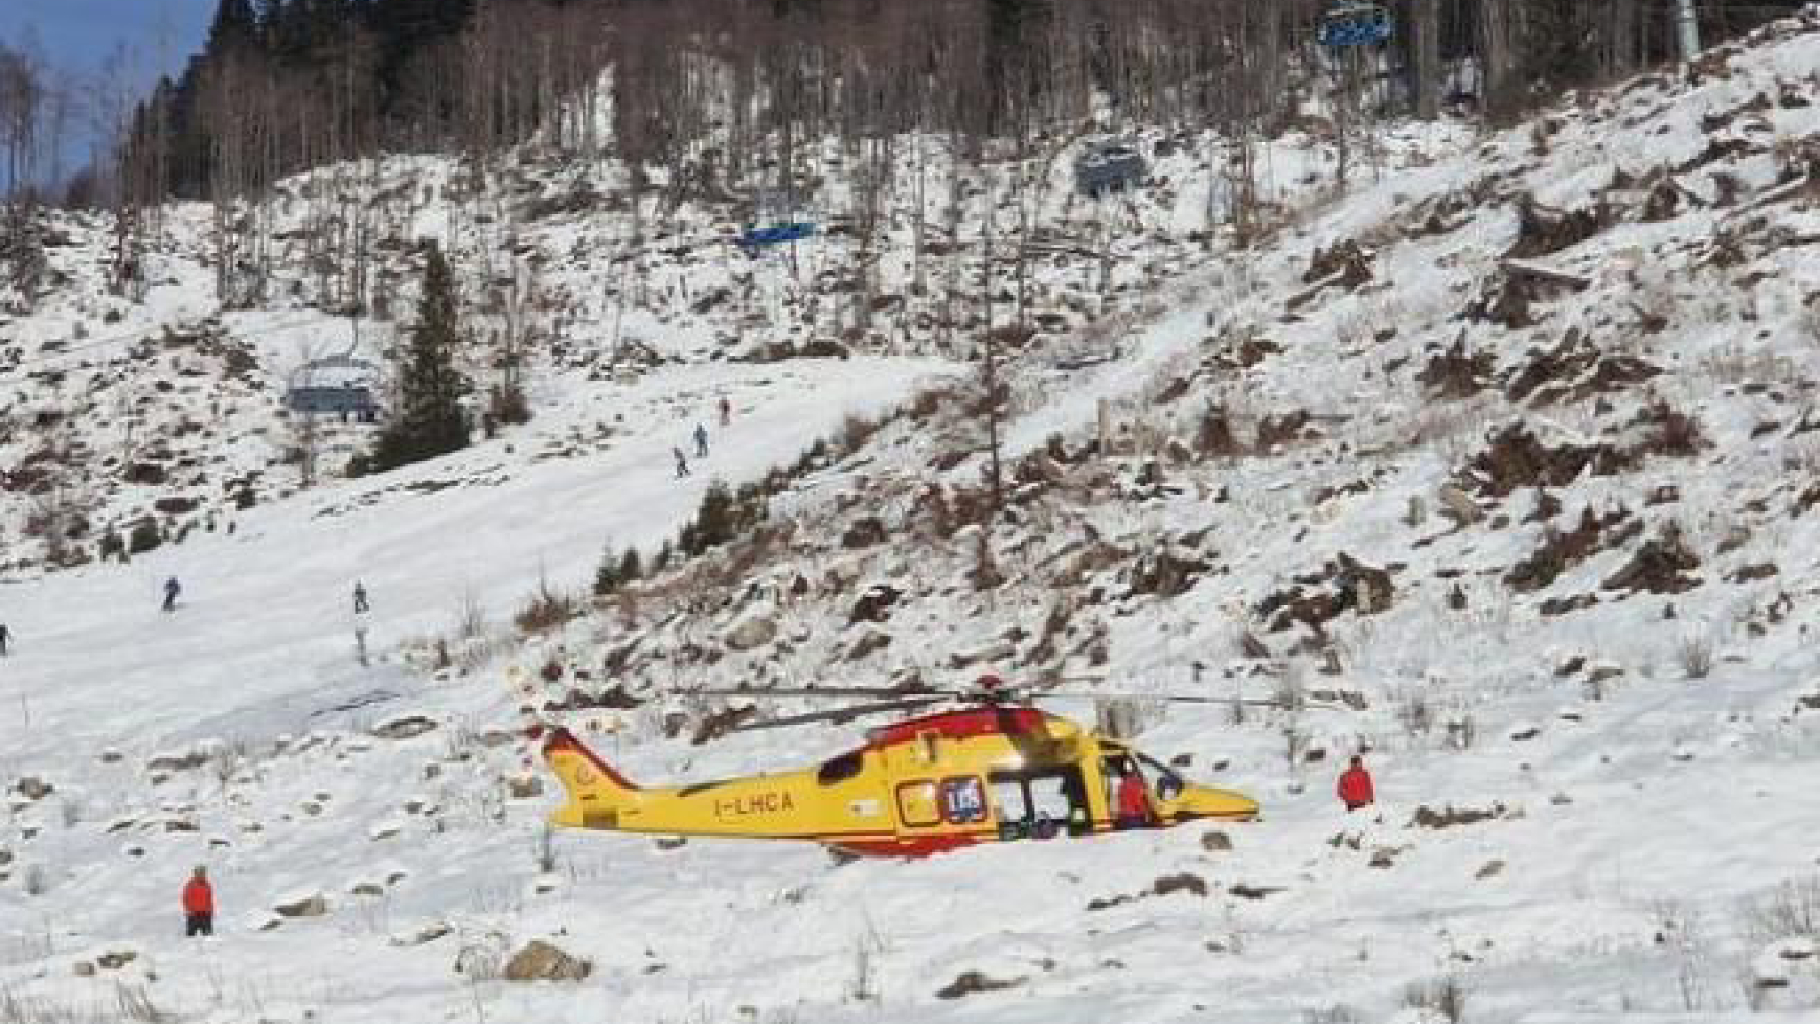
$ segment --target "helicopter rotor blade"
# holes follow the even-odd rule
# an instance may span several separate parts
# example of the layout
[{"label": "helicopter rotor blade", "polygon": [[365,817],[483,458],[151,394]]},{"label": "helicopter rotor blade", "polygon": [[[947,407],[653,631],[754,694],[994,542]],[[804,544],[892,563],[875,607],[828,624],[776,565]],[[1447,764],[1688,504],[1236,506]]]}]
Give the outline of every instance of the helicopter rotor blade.
[{"label": "helicopter rotor blade", "polygon": [[741,725],[732,730],[738,732],[757,731],[791,727],[818,722],[830,722],[839,723],[867,715],[917,710],[946,702],[948,697],[929,697],[918,699],[880,702],[761,720]]},{"label": "helicopter rotor blade", "polygon": [[[1170,704],[1234,704],[1234,697],[1210,697],[1185,693],[1135,693],[1113,689],[1035,689],[1030,692],[1030,697],[1059,697],[1086,700],[1093,697],[1102,700],[1156,700]],[[1273,697],[1238,697],[1235,702],[1261,708],[1281,708],[1283,701]]]},{"label": "helicopter rotor blade", "polygon": [[752,688],[708,688],[677,691],[677,695],[697,695],[754,698],[783,697],[821,699],[840,699],[871,698],[898,699],[928,696],[953,697],[963,696],[966,691],[917,686],[919,687],[861,687],[819,688],[800,687]]},{"label": "helicopter rotor blade", "polygon": [[[1223,706],[1229,706],[1235,703],[1246,706],[1271,707],[1286,707],[1288,702],[1273,698],[1239,698],[1199,695],[1165,694],[1111,691],[1078,691],[1044,690],[1040,691],[1030,691],[1029,696],[1037,698],[1088,699],[1114,699]],[[1342,705],[1315,701],[1302,701],[1296,705],[1304,708],[1337,709]]]}]

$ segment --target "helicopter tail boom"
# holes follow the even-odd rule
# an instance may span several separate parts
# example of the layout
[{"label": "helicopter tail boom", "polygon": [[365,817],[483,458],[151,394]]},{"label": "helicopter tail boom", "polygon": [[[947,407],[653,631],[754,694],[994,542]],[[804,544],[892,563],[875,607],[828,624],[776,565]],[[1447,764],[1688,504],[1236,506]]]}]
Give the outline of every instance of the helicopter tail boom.
[{"label": "helicopter tail boom", "polygon": [[568,799],[552,816],[552,824],[573,827],[615,827],[620,811],[641,789],[600,758],[568,730],[559,728],[550,735],[543,748],[543,756],[565,790]]}]

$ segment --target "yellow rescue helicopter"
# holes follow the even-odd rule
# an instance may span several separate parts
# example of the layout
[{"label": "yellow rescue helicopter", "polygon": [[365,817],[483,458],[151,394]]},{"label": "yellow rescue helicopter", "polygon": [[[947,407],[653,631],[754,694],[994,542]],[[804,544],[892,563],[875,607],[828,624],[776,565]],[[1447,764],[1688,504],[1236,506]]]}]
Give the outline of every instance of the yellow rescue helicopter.
[{"label": "yellow rescue helicopter", "polygon": [[[691,691],[748,698],[868,699],[870,703],[756,722],[743,728],[774,728],[888,712],[924,711],[940,704],[961,704],[870,730],[863,745],[802,770],[659,788],[643,788],[624,777],[565,727],[550,731],[542,746],[544,759],[567,793],[550,820],[558,826],[654,834],[803,840],[859,855],[917,857],[987,842],[1097,835],[1125,828],[1170,826],[1196,820],[1249,821],[1258,817],[1259,803],[1242,793],[1193,784],[1158,761],[1121,742],[1030,706],[1032,696],[1106,697],[1102,694],[1019,693],[988,676],[972,690],[854,688]],[[1142,695],[1139,699],[1228,704],[1217,698]]]}]

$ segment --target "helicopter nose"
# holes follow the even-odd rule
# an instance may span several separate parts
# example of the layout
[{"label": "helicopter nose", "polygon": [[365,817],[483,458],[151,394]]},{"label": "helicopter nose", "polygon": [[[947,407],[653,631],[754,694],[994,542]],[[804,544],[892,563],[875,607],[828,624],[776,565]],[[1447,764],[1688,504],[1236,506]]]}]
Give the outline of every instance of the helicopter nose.
[{"label": "helicopter nose", "polygon": [[1188,804],[1195,816],[1240,821],[1253,821],[1259,816],[1260,806],[1256,800],[1237,792],[1206,787],[1192,787]]}]

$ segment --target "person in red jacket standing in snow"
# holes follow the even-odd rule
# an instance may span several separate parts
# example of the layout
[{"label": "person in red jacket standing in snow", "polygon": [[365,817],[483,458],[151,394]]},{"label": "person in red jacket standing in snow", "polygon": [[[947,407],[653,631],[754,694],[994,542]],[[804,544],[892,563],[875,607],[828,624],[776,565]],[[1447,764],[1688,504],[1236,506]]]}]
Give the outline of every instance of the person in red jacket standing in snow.
[{"label": "person in red jacket standing in snow", "polygon": [[1374,803],[1375,797],[1371,774],[1362,766],[1362,755],[1351,756],[1350,767],[1338,777],[1337,794],[1350,812]]},{"label": "person in red jacket standing in snow", "polygon": [[212,888],[206,877],[206,868],[197,866],[182,892],[182,904],[186,917],[186,937],[212,935],[212,922],[214,907]]},{"label": "person in red jacket standing in snow", "polygon": [[1134,764],[1127,760],[1122,763],[1123,774],[1116,786],[1116,800],[1115,829],[1125,829],[1146,827],[1154,823],[1144,779]]}]

